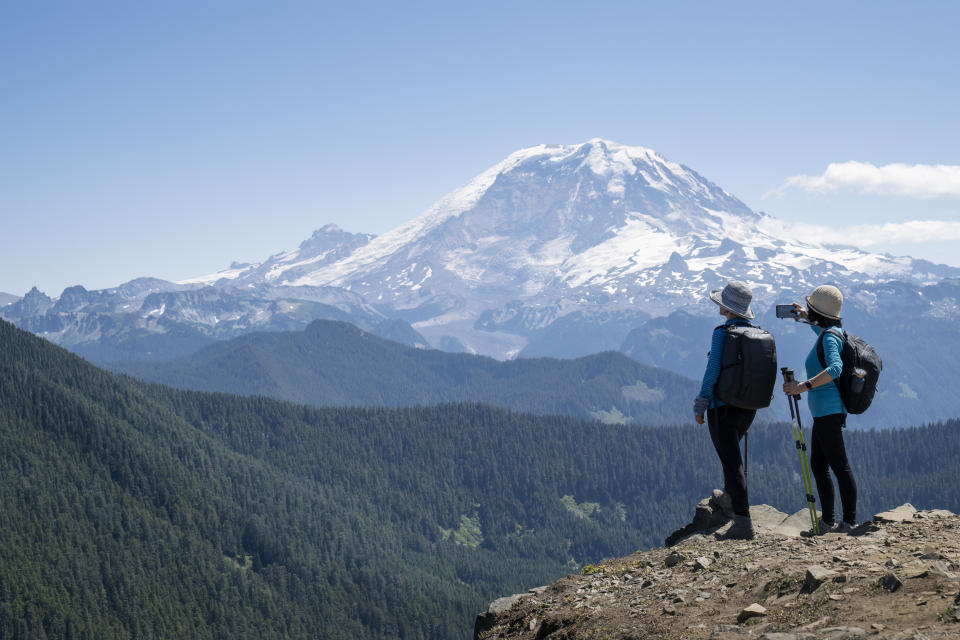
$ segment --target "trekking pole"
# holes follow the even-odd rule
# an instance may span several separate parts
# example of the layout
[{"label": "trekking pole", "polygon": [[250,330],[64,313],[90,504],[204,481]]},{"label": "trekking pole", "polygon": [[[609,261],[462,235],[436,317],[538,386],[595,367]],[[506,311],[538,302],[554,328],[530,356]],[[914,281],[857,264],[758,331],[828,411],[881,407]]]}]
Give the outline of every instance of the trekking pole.
[{"label": "trekking pole", "polygon": [[748,432],[744,434],[744,476],[746,480],[747,472],[748,450]]},{"label": "trekking pole", "polygon": [[[813,494],[811,474],[807,458],[805,441],[800,421],[799,396],[789,396],[788,400],[794,433],[796,446],[801,463],[802,477],[812,524],[812,530],[816,536],[820,534],[815,504],[815,498]],[[794,382],[794,371],[784,366],[781,370],[785,382]]]}]

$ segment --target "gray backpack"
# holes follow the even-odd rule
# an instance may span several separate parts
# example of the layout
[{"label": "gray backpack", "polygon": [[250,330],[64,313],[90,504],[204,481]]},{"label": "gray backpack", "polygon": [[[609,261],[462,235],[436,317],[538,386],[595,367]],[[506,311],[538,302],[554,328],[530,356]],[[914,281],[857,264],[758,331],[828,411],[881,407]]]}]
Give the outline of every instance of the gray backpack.
[{"label": "gray backpack", "polygon": [[774,336],[770,333],[753,325],[720,325],[725,331],[720,372],[715,391],[715,396],[728,405],[746,409],[760,409],[770,405],[772,398],[777,375],[777,356]]}]

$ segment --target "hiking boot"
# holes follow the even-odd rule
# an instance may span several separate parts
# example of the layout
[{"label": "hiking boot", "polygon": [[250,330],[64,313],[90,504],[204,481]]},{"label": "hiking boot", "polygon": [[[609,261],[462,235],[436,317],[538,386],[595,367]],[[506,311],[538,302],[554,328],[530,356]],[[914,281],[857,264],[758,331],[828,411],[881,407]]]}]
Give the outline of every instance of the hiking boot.
[{"label": "hiking boot", "polygon": [[822,517],[818,517],[819,534],[815,533],[812,528],[801,532],[801,537],[812,537],[816,535],[824,535],[824,534],[837,532],[838,525],[836,523],[825,521]]},{"label": "hiking boot", "polygon": [[833,531],[835,533],[847,534],[851,532],[857,526],[855,523],[851,523],[844,521],[838,524],[837,524]]},{"label": "hiking boot", "polygon": [[734,515],[732,518],[732,525],[723,533],[716,533],[714,537],[718,540],[748,540],[754,538],[754,531],[752,525],[752,520],[750,516],[742,515]]}]

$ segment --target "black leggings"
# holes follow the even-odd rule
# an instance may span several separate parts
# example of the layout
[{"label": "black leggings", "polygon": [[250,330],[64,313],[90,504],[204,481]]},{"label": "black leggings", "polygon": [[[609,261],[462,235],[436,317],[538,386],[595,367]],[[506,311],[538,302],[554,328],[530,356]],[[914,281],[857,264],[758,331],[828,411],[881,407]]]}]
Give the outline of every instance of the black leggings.
[{"label": "black leggings", "polygon": [[816,482],[820,500],[823,521],[833,522],[835,514],[834,504],[835,499],[833,482],[828,472],[832,469],[837,479],[843,511],[843,521],[856,524],[856,513],[857,491],[855,480],[846,454],[842,431],[845,422],[846,414],[839,413],[814,418],[811,441],[810,468]]},{"label": "black leggings", "polygon": [[749,504],[744,467],[739,444],[754,419],[756,411],[725,405],[708,411],[708,422],[711,438],[721,462],[724,478],[724,491],[731,496],[733,512],[738,515],[749,515]]}]

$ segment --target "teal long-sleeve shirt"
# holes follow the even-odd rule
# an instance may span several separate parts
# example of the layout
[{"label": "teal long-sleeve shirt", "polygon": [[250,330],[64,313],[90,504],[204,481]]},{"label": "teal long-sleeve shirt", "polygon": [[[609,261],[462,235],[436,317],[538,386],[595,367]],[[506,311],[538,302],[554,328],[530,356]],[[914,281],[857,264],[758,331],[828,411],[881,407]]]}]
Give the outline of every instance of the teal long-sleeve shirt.
[{"label": "teal long-sleeve shirt", "polygon": [[709,408],[721,407],[725,404],[714,396],[714,390],[720,373],[722,361],[722,351],[724,339],[726,332],[724,327],[728,325],[749,325],[748,320],[739,317],[728,319],[722,327],[717,327],[712,334],[711,345],[707,366],[703,378],[699,395],[710,400]]},{"label": "teal long-sleeve shirt", "polygon": [[[840,413],[847,413],[836,384],[831,382],[809,390],[807,394],[808,405],[813,418]],[[824,356],[826,364],[826,369],[834,380],[838,379],[843,369],[843,365],[841,356],[843,341],[837,334],[830,330],[823,339]],[[817,355],[817,346],[815,342],[813,348],[806,358],[805,365],[807,379],[813,378],[824,370]],[[819,340],[821,333],[824,329],[814,325],[810,325]]]}]

